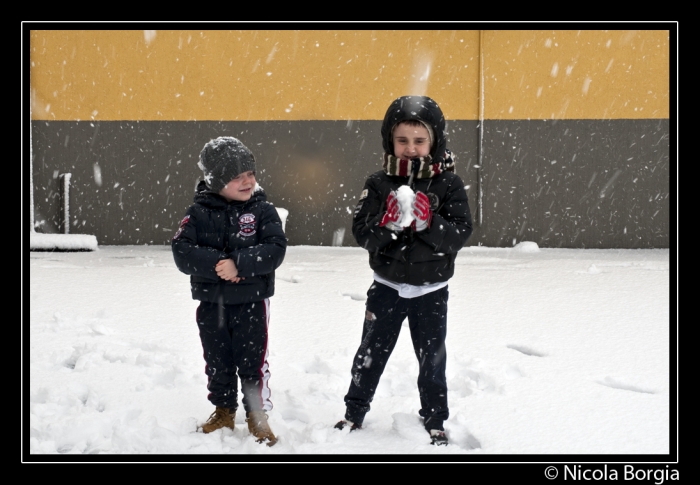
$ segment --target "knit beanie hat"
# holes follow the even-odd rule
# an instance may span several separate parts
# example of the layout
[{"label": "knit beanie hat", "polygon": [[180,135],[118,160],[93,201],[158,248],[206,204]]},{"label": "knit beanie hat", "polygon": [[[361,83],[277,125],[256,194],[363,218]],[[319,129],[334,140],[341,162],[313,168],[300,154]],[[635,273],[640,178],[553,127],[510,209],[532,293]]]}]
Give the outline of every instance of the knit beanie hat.
[{"label": "knit beanie hat", "polygon": [[212,191],[218,193],[234,178],[240,174],[249,171],[255,171],[255,158],[251,151],[239,140],[230,136],[222,136],[207,142],[200,153],[198,165],[203,172],[206,185]]}]

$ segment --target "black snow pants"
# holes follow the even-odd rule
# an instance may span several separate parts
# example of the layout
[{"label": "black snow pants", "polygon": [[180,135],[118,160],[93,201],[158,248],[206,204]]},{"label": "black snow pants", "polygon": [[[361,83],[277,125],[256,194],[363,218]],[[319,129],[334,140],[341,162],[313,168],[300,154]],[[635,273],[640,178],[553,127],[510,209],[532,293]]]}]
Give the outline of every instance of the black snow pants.
[{"label": "black snow pants", "polygon": [[196,316],[206,364],[205,372],[208,377],[208,400],[216,406],[225,407],[236,410],[238,406],[238,377],[241,381],[242,401],[246,412],[261,410],[269,411],[273,408],[270,400],[268,352],[269,299],[256,302],[233,305],[205,302],[201,302],[198,307]]},{"label": "black snow pants", "polygon": [[413,298],[401,298],[397,291],[375,281],[369,289],[361,343],[354,357],[351,373],[352,377],[348,392],[344,399],[346,406],[345,419],[357,424],[362,424],[388,360],[397,342],[403,321],[407,318],[414,350],[419,363],[419,373],[417,381],[421,407],[418,414],[423,417],[425,429],[443,429],[443,422],[449,418],[446,377],[446,352],[445,348],[448,292],[447,287]]}]

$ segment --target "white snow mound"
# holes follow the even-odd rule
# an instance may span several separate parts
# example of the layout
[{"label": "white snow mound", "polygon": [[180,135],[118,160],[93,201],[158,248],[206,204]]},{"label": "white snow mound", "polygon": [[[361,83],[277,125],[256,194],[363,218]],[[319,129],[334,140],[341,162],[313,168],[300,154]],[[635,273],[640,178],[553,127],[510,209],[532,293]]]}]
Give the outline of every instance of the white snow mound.
[{"label": "white snow mound", "polygon": [[541,251],[537,243],[529,241],[524,241],[515,245],[513,249],[516,251],[521,252],[531,253]]}]

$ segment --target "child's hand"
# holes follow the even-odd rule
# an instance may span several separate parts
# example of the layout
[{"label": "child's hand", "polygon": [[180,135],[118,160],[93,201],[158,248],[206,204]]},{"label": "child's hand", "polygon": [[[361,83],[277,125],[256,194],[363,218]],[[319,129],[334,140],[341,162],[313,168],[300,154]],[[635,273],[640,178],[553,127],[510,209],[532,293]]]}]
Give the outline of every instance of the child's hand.
[{"label": "child's hand", "polygon": [[218,276],[223,279],[229,281],[236,283],[243,279],[242,277],[238,277],[238,271],[236,266],[232,259],[225,259],[218,262],[215,268]]},{"label": "child's hand", "polygon": [[432,212],[430,208],[430,202],[428,198],[424,193],[417,191],[415,199],[412,206],[415,219],[414,224],[414,229],[417,231],[422,231],[429,227],[432,217]]},{"label": "child's hand", "polygon": [[386,206],[387,209],[379,225],[383,228],[385,226],[394,231],[401,231],[403,228],[397,224],[402,215],[397,198],[396,192],[392,190],[387,197]]}]

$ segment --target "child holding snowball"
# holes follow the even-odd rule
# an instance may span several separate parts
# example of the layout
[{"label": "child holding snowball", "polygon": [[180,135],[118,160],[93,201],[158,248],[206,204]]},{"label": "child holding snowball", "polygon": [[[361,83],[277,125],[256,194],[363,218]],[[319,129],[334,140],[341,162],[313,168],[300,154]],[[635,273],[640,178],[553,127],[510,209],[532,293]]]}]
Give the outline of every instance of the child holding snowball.
[{"label": "child holding snowball", "polygon": [[367,293],[366,309],[361,342],[353,360],[349,390],[345,396],[346,412],[344,418],[334,426],[339,429],[360,430],[381,376],[398,338],[403,321],[407,318],[415,353],[419,363],[418,386],[422,424],[431,437],[431,444],[446,445],[448,441],[443,424],[449,417],[446,378],[446,336],[448,281],[453,275],[456,255],[472,233],[472,221],[464,183],[454,172],[454,160],[447,146],[444,115],[437,103],[427,96],[403,96],[392,102],[385,115],[381,129],[384,153],[382,169],[368,176],[353,216],[353,234],[358,244],[369,252],[369,263],[374,272],[374,280]]}]

